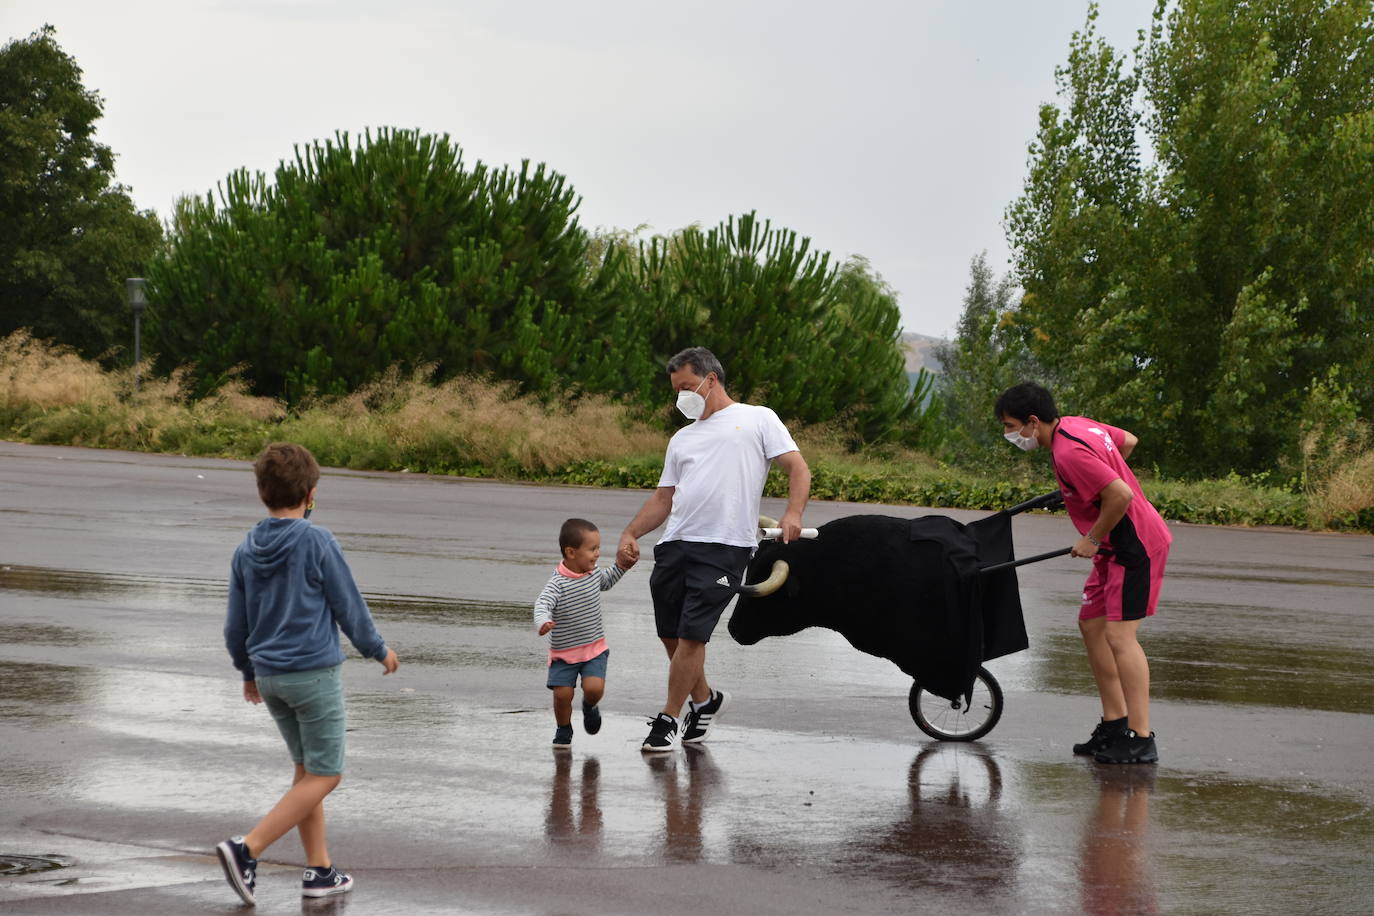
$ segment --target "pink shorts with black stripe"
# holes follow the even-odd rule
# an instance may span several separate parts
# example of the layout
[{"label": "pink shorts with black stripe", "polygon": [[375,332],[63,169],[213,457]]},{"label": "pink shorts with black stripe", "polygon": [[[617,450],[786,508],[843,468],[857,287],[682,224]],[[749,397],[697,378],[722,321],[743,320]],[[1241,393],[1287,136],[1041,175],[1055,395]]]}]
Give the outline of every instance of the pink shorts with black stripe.
[{"label": "pink shorts with black stripe", "polygon": [[1167,547],[1156,554],[1147,555],[1143,561],[1124,566],[1112,557],[1101,554],[1094,555],[1092,571],[1084,585],[1082,602],[1078,620],[1085,620],[1103,617],[1110,621],[1139,620],[1154,614],[1158,603],[1168,552]]}]

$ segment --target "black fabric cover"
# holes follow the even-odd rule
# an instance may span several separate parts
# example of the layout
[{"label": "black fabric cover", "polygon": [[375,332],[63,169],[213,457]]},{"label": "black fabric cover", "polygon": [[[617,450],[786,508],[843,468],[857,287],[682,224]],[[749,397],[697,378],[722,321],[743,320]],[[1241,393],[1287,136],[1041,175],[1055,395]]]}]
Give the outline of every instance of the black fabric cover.
[{"label": "black fabric cover", "polygon": [[729,632],[740,644],[751,645],[763,638],[790,634],[814,625],[836,630],[860,651],[891,660],[929,692],[950,699],[967,696],[981,662],[1028,647],[1014,570],[980,576],[978,567],[1012,559],[1010,516],[1000,513],[967,526],[938,514],[914,519],[872,515],[848,516],[820,526],[818,539],[762,544],[750,565],[749,582],[763,580],[776,559],[786,559],[793,570],[781,591],[764,598],[741,596],[729,624]]}]

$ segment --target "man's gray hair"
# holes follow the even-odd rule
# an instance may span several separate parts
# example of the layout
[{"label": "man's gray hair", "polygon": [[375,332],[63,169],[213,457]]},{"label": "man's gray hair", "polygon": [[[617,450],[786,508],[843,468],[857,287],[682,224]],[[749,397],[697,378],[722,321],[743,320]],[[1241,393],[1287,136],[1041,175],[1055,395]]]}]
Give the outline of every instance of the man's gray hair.
[{"label": "man's gray hair", "polygon": [[718,358],[710,351],[703,347],[692,347],[683,350],[672,357],[667,364],[667,373],[671,375],[689,365],[699,378],[705,378],[708,374],[713,373],[717,376],[718,381],[723,385],[726,380],[725,373]]}]

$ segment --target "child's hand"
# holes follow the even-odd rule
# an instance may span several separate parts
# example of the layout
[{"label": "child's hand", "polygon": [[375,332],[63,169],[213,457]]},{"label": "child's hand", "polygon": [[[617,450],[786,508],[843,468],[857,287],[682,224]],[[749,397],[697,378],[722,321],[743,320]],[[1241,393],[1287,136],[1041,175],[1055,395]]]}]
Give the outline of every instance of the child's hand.
[{"label": "child's hand", "polygon": [[545,621],[540,627],[537,634],[541,636],[545,635],[553,629],[556,624],[552,621]]},{"label": "child's hand", "polygon": [[262,699],[255,680],[243,681],[243,692],[245,701],[254,704],[262,704]]},{"label": "child's hand", "polygon": [[387,656],[380,662],[384,668],[384,676],[395,672],[399,666],[399,661],[396,653],[394,649],[388,648]]},{"label": "child's hand", "polygon": [[627,552],[622,552],[617,554],[616,561],[616,565],[622,570],[627,571],[633,567],[638,561],[638,554],[632,555]]}]

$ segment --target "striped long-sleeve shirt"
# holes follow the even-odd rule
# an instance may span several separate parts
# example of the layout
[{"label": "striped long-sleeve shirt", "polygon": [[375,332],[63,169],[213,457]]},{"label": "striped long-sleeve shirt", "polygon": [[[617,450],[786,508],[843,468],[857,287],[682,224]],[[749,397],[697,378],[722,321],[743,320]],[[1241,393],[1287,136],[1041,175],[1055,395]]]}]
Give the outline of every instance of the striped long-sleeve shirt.
[{"label": "striped long-sleeve shirt", "polygon": [[579,575],[572,573],[562,563],[541,592],[534,604],[534,624],[536,631],[546,622],[553,621],[555,625],[549,634],[551,656],[604,640],[600,593],[613,587],[626,572],[617,566],[598,568],[590,573]]}]

